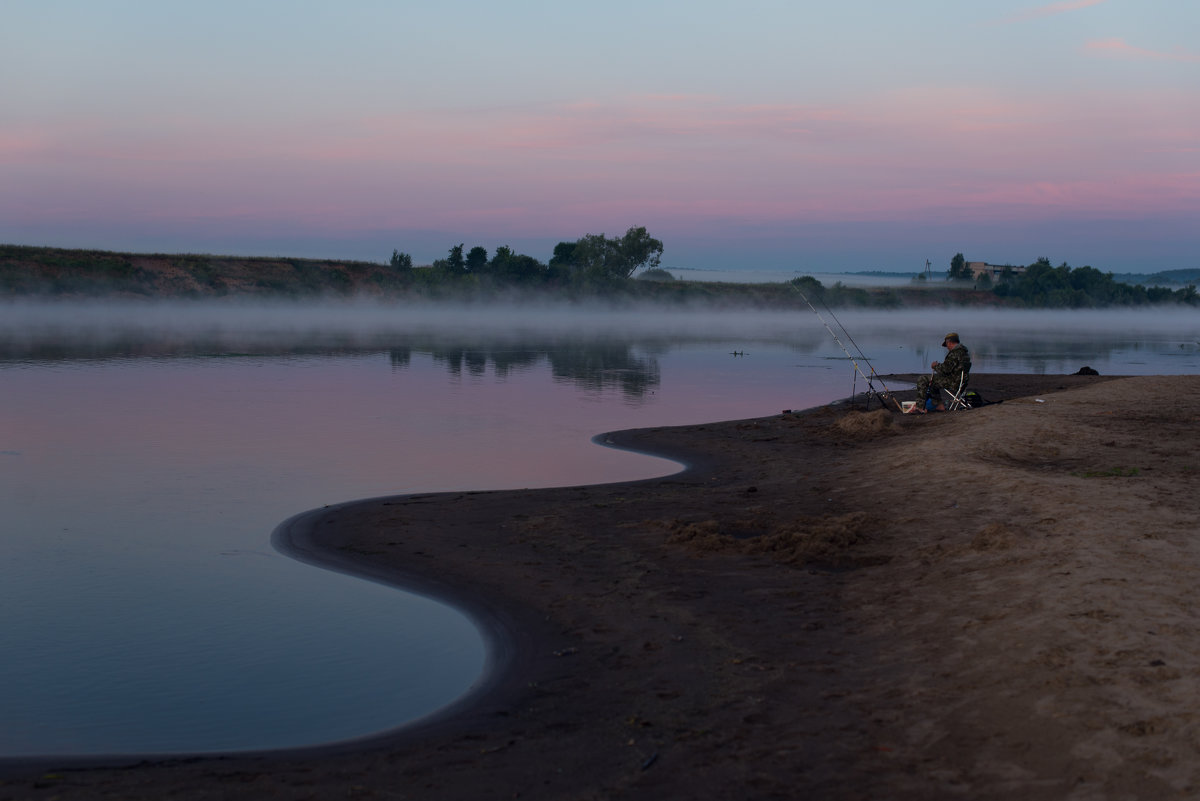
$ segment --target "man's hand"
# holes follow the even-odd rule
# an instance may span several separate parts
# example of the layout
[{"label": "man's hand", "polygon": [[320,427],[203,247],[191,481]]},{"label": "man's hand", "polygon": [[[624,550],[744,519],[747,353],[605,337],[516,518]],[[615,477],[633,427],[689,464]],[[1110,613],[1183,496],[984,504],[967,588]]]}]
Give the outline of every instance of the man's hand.
[{"label": "man's hand", "polygon": [[932,369],[937,369],[939,365],[939,361],[933,361],[931,365]]}]

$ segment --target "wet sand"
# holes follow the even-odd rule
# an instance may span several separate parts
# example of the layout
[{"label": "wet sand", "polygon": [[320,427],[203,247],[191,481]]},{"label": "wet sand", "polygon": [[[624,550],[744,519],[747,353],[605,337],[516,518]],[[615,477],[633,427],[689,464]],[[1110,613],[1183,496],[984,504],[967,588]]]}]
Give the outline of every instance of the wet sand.
[{"label": "wet sand", "polygon": [[496,656],[488,681],[445,714],[379,738],[301,752],[75,765],[55,760],[0,765],[0,799],[431,798],[445,799],[874,798],[1187,798],[1200,791],[1200,547],[1195,536],[1200,508],[1200,377],[978,376],[971,383],[995,405],[955,414],[905,415],[842,404],[750,420],[613,433],[609,443],[685,460],[690,469],[665,479],[560,489],[432,494],[376,499],[317,510],[287,522],[276,536],[294,555],[454,599],[486,623]]}]

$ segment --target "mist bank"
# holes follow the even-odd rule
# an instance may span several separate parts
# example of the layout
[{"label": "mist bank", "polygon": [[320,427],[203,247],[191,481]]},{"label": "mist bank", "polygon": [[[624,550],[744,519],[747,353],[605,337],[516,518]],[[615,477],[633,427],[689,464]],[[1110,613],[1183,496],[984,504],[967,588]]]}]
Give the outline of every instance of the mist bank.
[{"label": "mist bank", "polygon": [[684,342],[723,341],[776,341],[802,333],[814,340],[829,336],[811,310],[712,310],[644,302],[616,307],[610,304],[526,299],[484,305],[451,301],[399,301],[355,298],[296,301],[249,299],[199,300],[57,299],[32,298],[0,300],[0,359],[126,356],[301,354],[412,348],[431,350],[502,348],[541,350],[573,342],[635,343],[650,350]]},{"label": "mist bank", "polygon": [[753,352],[754,343],[781,342],[801,353],[830,348],[841,354],[826,324],[852,349],[861,344],[872,358],[896,347],[921,348],[921,359],[897,367],[912,371],[940,354],[939,342],[946,331],[958,330],[975,355],[983,357],[992,352],[1070,348],[1073,342],[1104,348],[1106,343],[1168,342],[1172,351],[1189,352],[1200,346],[1200,314],[1190,307],[1090,310],[1022,310],[961,307],[821,310],[819,315],[811,309],[719,309],[647,302],[617,306],[600,302],[501,302],[485,305],[449,301],[421,302],[352,298],[299,301],[248,299],[196,300],[98,300],[0,299],[0,360],[24,360],[343,353],[349,351],[497,352],[503,350],[550,351],[570,347],[628,347],[649,354],[682,344],[722,343]]}]

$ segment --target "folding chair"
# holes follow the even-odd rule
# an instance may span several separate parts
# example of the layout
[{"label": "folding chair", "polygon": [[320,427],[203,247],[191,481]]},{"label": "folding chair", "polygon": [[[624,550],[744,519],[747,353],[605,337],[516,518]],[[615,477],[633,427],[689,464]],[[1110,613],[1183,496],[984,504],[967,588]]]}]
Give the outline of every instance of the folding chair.
[{"label": "folding chair", "polygon": [[969,371],[964,370],[960,376],[960,381],[957,389],[952,390],[947,388],[941,390],[949,396],[949,401],[944,404],[947,411],[965,410],[971,408],[966,399],[966,392],[969,376]]}]

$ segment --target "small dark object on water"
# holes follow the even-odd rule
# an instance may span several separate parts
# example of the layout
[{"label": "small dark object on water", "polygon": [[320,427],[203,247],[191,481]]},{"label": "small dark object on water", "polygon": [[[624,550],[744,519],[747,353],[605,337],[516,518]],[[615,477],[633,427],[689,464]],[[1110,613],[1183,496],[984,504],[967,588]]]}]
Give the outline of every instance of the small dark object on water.
[{"label": "small dark object on water", "polygon": [[1098,376],[1099,372],[1089,366],[1084,366],[1079,369],[1075,375],[1079,375]]}]

